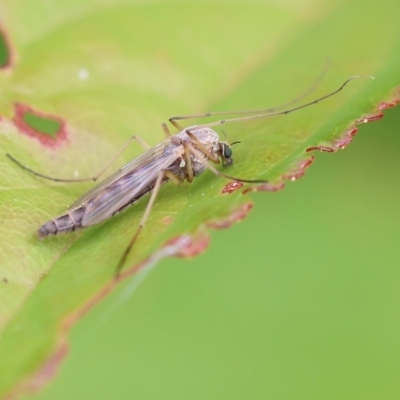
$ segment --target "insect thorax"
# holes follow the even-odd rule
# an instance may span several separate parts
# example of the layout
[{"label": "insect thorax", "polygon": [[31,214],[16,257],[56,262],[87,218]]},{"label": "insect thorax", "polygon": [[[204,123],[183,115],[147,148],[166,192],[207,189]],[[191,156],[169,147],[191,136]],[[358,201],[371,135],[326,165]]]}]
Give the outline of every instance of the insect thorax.
[{"label": "insect thorax", "polygon": [[190,131],[203,146],[206,150],[216,158],[219,158],[219,135],[213,130],[207,127],[203,127],[199,128],[195,126],[186,128],[176,135],[181,139],[193,144],[191,145],[196,149],[199,156],[201,155],[201,158],[193,154],[191,154],[193,172],[195,176],[200,175],[206,168],[204,160],[209,158],[202,150],[191,137],[187,135],[186,131]]}]

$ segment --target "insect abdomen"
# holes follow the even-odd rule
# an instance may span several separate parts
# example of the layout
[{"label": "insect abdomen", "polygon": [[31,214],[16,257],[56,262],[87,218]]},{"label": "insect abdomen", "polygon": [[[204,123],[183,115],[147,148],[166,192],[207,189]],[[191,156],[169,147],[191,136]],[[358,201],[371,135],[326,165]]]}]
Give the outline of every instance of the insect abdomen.
[{"label": "insect abdomen", "polygon": [[59,233],[64,233],[73,231],[82,227],[81,223],[83,214],[85,210],[83,206],[72,210],[71,210],[66,213],[47,222],[41,226],[38,230],[38,235],[40,239],[52,235],[56,235]]}]

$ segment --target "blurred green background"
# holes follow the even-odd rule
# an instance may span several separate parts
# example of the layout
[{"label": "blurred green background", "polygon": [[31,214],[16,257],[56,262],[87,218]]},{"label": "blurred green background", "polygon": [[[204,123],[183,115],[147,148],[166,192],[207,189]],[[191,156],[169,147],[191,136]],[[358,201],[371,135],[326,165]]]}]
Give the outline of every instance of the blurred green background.
[{"label": "blurred green background", "polygon": [[213,231],[211,245],[205,254],[191,261],[172,259],[162,261],[129,299],[121,304],[122,287],[99,305],[72,330],[71,349],[55,380],[33,399],[297,399],[400,399],[399,371],[400,365],[399,284],[400,280],[399,189],[400,108],[386,111],[381,121],[361,126],[353,142],[346,150],[331,154],[317,154],[317,160],[304,177],[280,192],[253,194],[255,207],[246,220],[226,231]]}]

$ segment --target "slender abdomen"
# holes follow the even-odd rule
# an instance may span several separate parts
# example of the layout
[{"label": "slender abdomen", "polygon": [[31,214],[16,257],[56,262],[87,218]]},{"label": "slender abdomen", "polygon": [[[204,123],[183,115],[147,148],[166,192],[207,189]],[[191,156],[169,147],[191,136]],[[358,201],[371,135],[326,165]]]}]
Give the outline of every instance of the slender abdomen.
[{"label": "slender abdomen", "polygon": [[44,238],[51,235],[56,235],[59,233],[65,233],[73,231],[82,227],[81,221],[85,210],[84,205],[75,209],[67,211],[66,213],[47,222],[41,226],[38,230],[38,235],[40,239]]}]

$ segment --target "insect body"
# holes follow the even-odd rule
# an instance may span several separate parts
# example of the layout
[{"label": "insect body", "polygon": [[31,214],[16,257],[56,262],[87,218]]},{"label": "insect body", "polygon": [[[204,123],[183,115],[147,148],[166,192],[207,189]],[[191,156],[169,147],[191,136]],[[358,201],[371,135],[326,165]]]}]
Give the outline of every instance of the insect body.
[{"label": "insect body", "polygon": [[[135,202],[148,193],[152,192],[151,196],[138,228],[117,267],[116,274],[118,275],[137,237],[144,226],[155,200],[161,185],[171,180],[178,185],[185,180],[192,182],[194,177],[199,175],[207,168],[217,175],[232,180],[254,183],[262,183],[266,180],[250,180],[237,178],[224,174],[211,165],[209,161],[218,164],[228,165],[232,163],[232,152],[231,145],[219,140],[218,134],[212,129],[206,126],[196,126],[183,129],[177,135],[170,135],[169,130],[163,125],[164,130],[168,137],[165,141],[146,151],[141,155],[104,180],[73,203],[65,213],[48,221],[38,229],[38,235],[40,239],[60,233],[64,233],[91,226],[106,220]],[[94,178],[74,180],[54,178],[38,173],[23,165],[12,156],[7,154],[10,159],[26,170],[42,178],[64,182],[72,182],[90,180],[96,180],[99,175]],[[143,144],[143,140],[132,136]],[[174,126],[180,126],[174,121]]]},{"label": "insect body", "polygon": [[[135,139],[148,149],[144,153],[127,164],[93,188],[72,204],[70,208],[63,214],[50,220],[40,227],[38,231],[39,238],[83,228],[100,223],[111,217],[150,192],[151,196],[136,232],[131,240],[119,262],[116,271],[117,277],[131,249],[144,226],[162,184],[171,181],[178,185],[185,180],[192,182],[194,177],[199,175],[208,169],[216,175],[234,181],[252,183],[267,182],[263,180],[253,180],[237,178],[223,173],[214,167],[211,163],[227,165],[232,164],[232,144],[218,140],[219,136],[212,128],[227,123],[264,118],[287,114],[315,104],[332,96],[339,92],[352,80],[362,76],[355,76],[348,79],[336,90],[313,101],[279,112],[271,109],[247,111],[211,113],[186,116],[171,117],[169,121],[181,131],[177,134],[171,135],[166,125],[162,124],[167,139],[151,149],[141,138],[133,136],[119,153],[96,177],[81,179],[60,179],[41,174],[23,165],[9,154],[6,155],[21,167],[39,177],[61,182],[79,182],[97,179],[131,141]],[[176,122],[179,120],[220,115],[225,114],[253,114],[190,127],[184,129]]]},{"label": "insect body", "polygon": [[232,162],[232,152],[229,144],[220,141],[217,133],[209,128],[197,129],[195,127],[184,130],[152,148],[146,151],[100,183],[73,203],[66,213],[47,222],[37,231],[40,238],[63,232],[68,232],[100,223],[124,209],[154,189],[158,181],[157,190],[161,184],[172,180],[178,184],[182,183],[185,179],[191,182],[195,176],[200,175],[205,169],[207,160],[218,162],[221,158],[225,165]]}]

